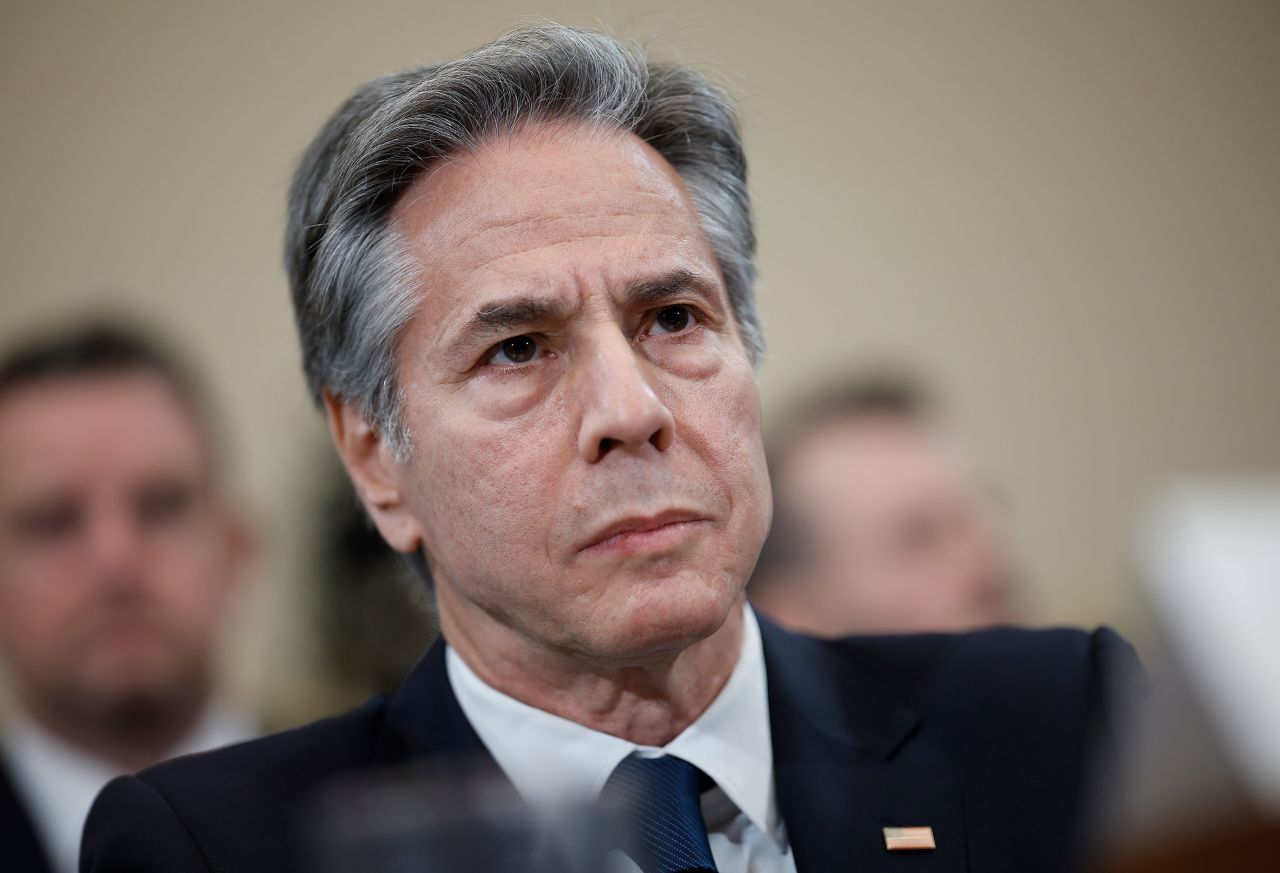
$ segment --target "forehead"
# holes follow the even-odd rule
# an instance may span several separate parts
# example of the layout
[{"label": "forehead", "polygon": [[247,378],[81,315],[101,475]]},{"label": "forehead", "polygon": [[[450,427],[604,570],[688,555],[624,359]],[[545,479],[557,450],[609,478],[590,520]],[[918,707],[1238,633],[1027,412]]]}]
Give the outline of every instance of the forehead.
[{"label": "forehead", "polygon": [[851,419],[837,419],[821,423],[798,439],[787,455],[780,480],[787,491],[811,500],[825,495],[831,501],[885,506],[942,493],[969,489],[972,484],[967,464],[941,431],[925,423],[892,417]]},{"label": "forehead", "polygon": [[528,231],[530,222],[540,225],[549,217],[561,213],[580,214],[594,209],[618,219],[638,208],[640,216],[667,217],[688,208],[687,192],[678,173],[656,150],[634,135],[618,129],[574,124],[532,122],[510,132],[492,135],[473,151],[459,153],[437,162],[411,186],[396,204],[392,221],[411,239],[431,230],[434,239],[464,244],[480,225],[495,233]]},{"label": "forehead", "polygon": [[17,386],[0,395],[0,489],[86,486],[109,478],[143,476],[159,472],[200,472],[209,464],[208,448],[191,411],[162,377],[144,372],[123,372],[102,375],[53,377]]},{"label": "forehead", "polygon": [[713,262],[696,211],[680,176],[663,157],[636,136],[619,130],[546,123],[534,124],[487,140],[481,148],[440,162],[414,184],[397,203],[392,221],[421,270],[424,289],[448,306],[471,302],[472,295],[492,286],[524,282],[530,291],[583,279],[624,282],[634,278],[627,271],[679,266],[678,261]]}]

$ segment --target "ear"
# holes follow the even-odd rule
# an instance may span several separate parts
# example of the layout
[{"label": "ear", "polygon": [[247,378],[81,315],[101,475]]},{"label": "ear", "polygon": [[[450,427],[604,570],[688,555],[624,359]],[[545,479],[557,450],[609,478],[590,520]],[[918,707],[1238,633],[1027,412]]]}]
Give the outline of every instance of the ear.
[{"label": "ear", "polygon": [[422,528],[404,500],[404,475],[402,467],[396,461],[392,449],[352,404],[325,391],[323,398],[330,431],[339,454],[360,498],[384,539],[395,551],[407,553],[420,551],[424,540]]}]

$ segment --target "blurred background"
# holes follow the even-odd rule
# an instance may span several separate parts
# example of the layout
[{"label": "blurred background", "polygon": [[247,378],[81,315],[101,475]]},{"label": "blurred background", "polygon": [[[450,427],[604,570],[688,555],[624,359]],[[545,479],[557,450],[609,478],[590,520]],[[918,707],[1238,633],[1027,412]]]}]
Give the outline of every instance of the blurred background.
[{"label": "blurred background", "polygon": [[[393,679],[415,642],[382,663],[363,662],[358,640],[380,631],[360,610],[372,598],[403,598],[393,584],[369,593],[369,577],[401,572],[362,535],[321,424],[304,391],[280,252],[286,190],[295,161],[324,118],[360,83],[395,68],[452,57],[538,15],[643,39],[657,56],[684,60],[718,76],[741,101],[760,242],[758,290],[770,351],[760,379],[769,430],[778,430],[796,398],[857,372],[893,370],[926,382],[974,467],[998,494],[1018,560],[1023,616],[1033,624],[1114,625],[1148,656],[1163,645],[1134,560],[1133,537],[1153,499],[1172,482],[1280,471],[1280,5],[1270,2],[1155,2],[1101,3],[629,0],[514,2],[10,2],[0,12],[0,345],[87,311],[139,320],[177,346],[209,385],[230,447],[235,487],[260,532],[264,551],[226,652],[235,695],[273,727],[291,724],[340,708]],[[417,614],[400,610],[411,637]]]}]

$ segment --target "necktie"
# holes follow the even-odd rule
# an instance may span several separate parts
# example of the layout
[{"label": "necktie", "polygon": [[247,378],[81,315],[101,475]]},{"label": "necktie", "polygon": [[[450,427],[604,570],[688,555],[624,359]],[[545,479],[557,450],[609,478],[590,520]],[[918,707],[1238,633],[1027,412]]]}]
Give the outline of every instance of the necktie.
[{"label": "necktie", "polygon": [[650,758],[633,754],[622,761],[612,773],[604,790],[605,796],[620,804],[628,817],[632,838],[629,852],[645,873],[717,873],[701,812],[700,797],[704,774],[689,762],[673,756]]}]

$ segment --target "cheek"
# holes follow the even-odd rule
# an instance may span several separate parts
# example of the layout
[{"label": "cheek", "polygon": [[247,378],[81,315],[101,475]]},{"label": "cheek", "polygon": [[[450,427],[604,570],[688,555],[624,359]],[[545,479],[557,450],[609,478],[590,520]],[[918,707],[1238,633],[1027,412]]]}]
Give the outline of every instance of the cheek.
[{"label": "cheek", "polygon": [[216,627],[225,611],[233,585],[232,573],[236,570],[215,531],[183,542],[166,543],[152,554],[149,564],[145,569],[152,594],[152,615],[168,625],[182,627],[185,631],[206,635]]},{"label": "cheek", "polygon": [[22,665],[23,672],[41,674],[63,663],[69,650],[74,649],[85,621],[85,598],[77,593],[76,580],[43,577],[0,581],[6,589],[0,596],[0,635],[4,652],[15,664]]},{"label": "cheek", "polygon": [[763,519],[763,526],[767,529],[772,509],[771,494],[763,444],[758,389],[748,366],[721,369],[713,380],[673,385],[668,393],[679,436],[703,461],[733,501],[735,512]]},{"label": "cheek", "polygon": [[542,417],[536,427],[521,420],[497,422],[472,420],[454,427],[437,427],[421,445],[421,474],[415,477],[412,497],[415,514],[426,521],[427,550],[453,579],[487,565],[530,566],[545,559],[549,527],[561,485],[565,437],[554,418]]}]

